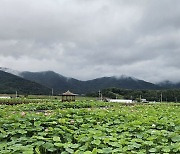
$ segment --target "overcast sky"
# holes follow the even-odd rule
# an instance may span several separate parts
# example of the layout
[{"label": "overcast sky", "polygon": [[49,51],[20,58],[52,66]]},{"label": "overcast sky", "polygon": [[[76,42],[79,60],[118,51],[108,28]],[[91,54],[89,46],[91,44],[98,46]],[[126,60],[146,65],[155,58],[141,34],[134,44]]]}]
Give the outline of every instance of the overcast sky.
[{"label": "overcast sky", "polygon": [[120,76],[123,74],[152,82],[158,82],[164,80],[180,81],[180,0],[0,0],[0,66],[10,68],[21,71],[41,71],[52,70],[65,76],[72,77],[83,80],[91,79],[104,76]]}]

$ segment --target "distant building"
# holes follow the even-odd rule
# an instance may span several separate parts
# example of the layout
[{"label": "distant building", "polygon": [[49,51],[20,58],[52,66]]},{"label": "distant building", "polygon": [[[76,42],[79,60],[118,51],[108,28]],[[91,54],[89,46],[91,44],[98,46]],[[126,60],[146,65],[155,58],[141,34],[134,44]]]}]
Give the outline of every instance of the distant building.
[{"label": "distant building", "polygon": [[149,102],[145,99],[141,99],[141,102],[143,103],[147,103]]},{"label": "distant building", "polygon": [[118,99],[110,99],[107,101],[111,102],[124,103],[133,103],[133,101],[132,100],[128,100]]},{"label": "distant building", "polygon": [[0,99],[10,99],[12,97],[8,96],[0,96]]}]

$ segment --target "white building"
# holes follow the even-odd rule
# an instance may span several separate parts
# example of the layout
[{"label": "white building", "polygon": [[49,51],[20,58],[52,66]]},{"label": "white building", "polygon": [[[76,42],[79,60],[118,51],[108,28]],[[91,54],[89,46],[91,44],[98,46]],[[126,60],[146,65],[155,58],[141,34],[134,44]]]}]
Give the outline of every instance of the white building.
[{"label": "white building", "polygon": [[10,99],[12,97],[8,96],[0,96],[0,99]]},{"label": "white building", "polygon": [[143,103],[147,103],[149,102],[145,99],[141,99],[141,102]]},{"label": "white building", "polygon": [[118,99],[110,99],[107,101],[111,102],[124,103],[133,103],[133,101],[132,100],[128,100]]}]

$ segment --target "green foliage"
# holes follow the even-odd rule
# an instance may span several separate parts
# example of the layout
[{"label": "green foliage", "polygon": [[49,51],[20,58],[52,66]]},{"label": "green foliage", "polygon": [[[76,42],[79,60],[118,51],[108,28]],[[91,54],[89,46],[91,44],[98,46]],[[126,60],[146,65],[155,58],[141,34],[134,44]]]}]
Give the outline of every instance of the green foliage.
[{"label": "green foliage", "polygon": [[89,154],[108,153],[114,153],[116,154],[123,153],[180,153],[180,110],[179,106],[173,106],[169,104],[141,105],[136,104],[133,106],[123,106],[117,103],[108,103],[91,101],[63,103],[56,100],[51,102],[49,101],[36,103],[22,104],[14,106],[0,105],[0,153],[5,153],[48,154],[70,153],[81,154],[85,153]]}]

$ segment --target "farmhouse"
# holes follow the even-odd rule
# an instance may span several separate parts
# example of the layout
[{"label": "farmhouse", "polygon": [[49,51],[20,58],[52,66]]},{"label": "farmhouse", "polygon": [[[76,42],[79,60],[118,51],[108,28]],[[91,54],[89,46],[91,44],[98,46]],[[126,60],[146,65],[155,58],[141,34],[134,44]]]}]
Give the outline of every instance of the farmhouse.
[{"label": "farmhouse", "polygon": [[62,102],[69,101],[67,102],[75,101],[75,97],[78,95],[71,92],[68,90],[68,91],[62,94],[61,93],[62,98]]}]

